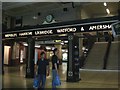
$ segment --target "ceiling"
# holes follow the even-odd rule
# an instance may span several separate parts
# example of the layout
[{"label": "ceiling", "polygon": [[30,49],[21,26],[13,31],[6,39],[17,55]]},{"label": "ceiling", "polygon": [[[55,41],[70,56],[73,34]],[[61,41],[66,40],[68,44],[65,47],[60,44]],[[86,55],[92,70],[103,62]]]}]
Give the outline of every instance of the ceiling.
[{"label": "ceiling", "polygon": [[97,16],[95,17],[99,16],[97,17],[102,16],[100,17],[107,15],[106,8],[109,8],[110,12],[110,15],[117,15],[118,13],[118,7],[119,3],[117,2],[110,2],[108,3],[107,1],[107,7],[104,6],[102,2],[76,2],[72,3],[68,2],[4,2],[3,5],[3,11],[7,14],[12,16],[21,15],[26,14],[24,13],[29,13],[33,12],[33,14],[36,10],[36,13],[39,9],[40,12],[50,11],[48,10],[53,10],[57,9],[56,10],[60,8],[71,7],[69,8],[73,7],[71,8],[77,7],[81,7],[83,11],[84,10],[90,17],[94,17]]},{"label": "ceiling", "polygon": [[83,8],[91,17],[98,16],[98,17],[101,16],[106,16],[107,12],[106,11],[107,7],[110,11],[110,15],[117,15],[118,13],[118,7],[119,3],[117,2],[111,2],[107,3],[107,4],[106,8],[103,4],[104,3],[94,3],[91,5],[89,5],[83,6]]},{"label": "ceiling", "polygon": [[19,2],[21,3],[15,2],[3,2],[2,5],[3,5],[3,9],[6,10],[19,7],[29,4],[32,4],[30,2],[26,3]]},{"label": "ceiling", "polygon": [[67,8],[72,7],[76,7],[87,4],[91,4],[90,3],[84,2],[78,2],[74,3],[68,2],[3,2],[3,7],[2,8],[7,14],[12,15],[16,15],[24,13],[33,12],[38,11],[38,10],[42,12],[50,10],[61,9],[59,8],[64,8],[69,7]]}]

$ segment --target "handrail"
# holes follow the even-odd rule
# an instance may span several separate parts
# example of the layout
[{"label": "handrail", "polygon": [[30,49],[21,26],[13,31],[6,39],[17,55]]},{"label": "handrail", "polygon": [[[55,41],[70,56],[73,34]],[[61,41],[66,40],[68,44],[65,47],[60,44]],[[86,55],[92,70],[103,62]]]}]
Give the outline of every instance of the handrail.
[{"label": "handrail", "polygon": [[108,60],[109,53],[111,45],[111,40],[109,40],[107,45],[107,49],[105,54],[104,57],[103,69],[106,69],[107,64]]}]

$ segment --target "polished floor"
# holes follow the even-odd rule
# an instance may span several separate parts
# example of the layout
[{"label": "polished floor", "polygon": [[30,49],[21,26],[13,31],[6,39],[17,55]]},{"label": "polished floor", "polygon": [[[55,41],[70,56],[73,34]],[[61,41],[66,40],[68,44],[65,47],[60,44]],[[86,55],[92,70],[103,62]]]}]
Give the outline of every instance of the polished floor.
[{"label": "polished floor", "polygon": [[[73,83],[67,82],[66,81],[66,71],[67,67],[66,63],[63,63],[60,67],[60,71],[59,71],[62,84],[57,88],[112,88],[112,90],[114,90],[114,88],[118,88],[118,71],[116,70],[98,70],[82,69],[80,70],[80,74],[81,80],[78,82]],[[21,66],[11,67],[4,66],[4,70],[5,72],[3,76],[3,87],[6,88],[32,88],[33,86],[33,79],[31,79],[25,78],[25,65],[19,65]],[[51,88],[51,73],[50,76],[47,77],[46,88]]]}]

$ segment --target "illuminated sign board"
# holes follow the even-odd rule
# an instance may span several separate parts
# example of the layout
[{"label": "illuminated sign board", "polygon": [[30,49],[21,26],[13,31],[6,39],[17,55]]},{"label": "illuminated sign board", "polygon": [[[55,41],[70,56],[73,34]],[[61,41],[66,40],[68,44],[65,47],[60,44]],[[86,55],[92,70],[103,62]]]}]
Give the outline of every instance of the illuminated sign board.
[{"label": "illuminated sign board", "polygon": [[29,36],[33,35],[32,32],[23,32],[18,34],[20,35],[18,36]]},{"label": "illuminated sign board", "polygon": [[94,30],[107,29],[111,29],[111,25],[97,25],[95,26],[90,26],[89,30]]},{"label": "illuminated sign board", "polygon": [[111,24],[113,23],[107,23],[105,24],[92,25],[88,25],[84,26],[85,25],[81,26],[81,30],[80,28],[81,32],[85,32],[96,31],[100,31],[107,30],[111,30]]},{"label": "illuminated sign board", "polygon": [[13,38],[17,37],[17,33],[14,33],[10,34],[5,34],[5,38]]},{"label": "illuminated sign board", "polygon": [[60,33],[58,34],[62,33],[66,33],[73,32],[73,33],[77,31],[77,29],[75,28],[66,28],[62,29],[57,29],[57,33]]},{"label": "illuminated sign board", "polygon": [[35,35],[46,35],[53,34],[53,30],[46,30],[42,31],[35,31]]},{"label": "illuminated sign board", "polygon": [[60,28],[56,28],[48,29],[39,29],[26,31],[22,31],[14,33],[11,33],[3,34],[3,38],[11,38],[20,37],[35,36],[46,35],[61,34],[74,33],[85,32],[100,31],[108,30],[112,30],[111,25],[113,22],[109,22],[109,23],[94,24],[84,25],[79,25],[66,27],[62,28],[64,27]]}]

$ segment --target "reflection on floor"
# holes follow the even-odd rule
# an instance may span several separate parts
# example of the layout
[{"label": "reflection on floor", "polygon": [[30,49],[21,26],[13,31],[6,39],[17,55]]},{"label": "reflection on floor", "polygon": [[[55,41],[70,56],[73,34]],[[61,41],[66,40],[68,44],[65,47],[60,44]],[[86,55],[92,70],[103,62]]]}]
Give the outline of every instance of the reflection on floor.
[{"label": "reflection on floor", "polygon": [[[81,70],[80,73],[81,77],[81,81],[73,83],[66,82],[66,73],[67,67],[66,63],[63,63],[60,67],[60,75],[62,83],[62,85],[57,88],[118,88],[118,71],[103,71],[102,69],[102,71],[86,70]],[[3,76],[3,87],[6,88],[32,88],[33,86],[33,79],[31,79],[25,78],[25,65],[19,65],[21,66],[13,67],[6,67],[5,65],[4,69],[5,73]],[[51,88],[51,73],[49,77],[47,77],[46,88]]]}]

